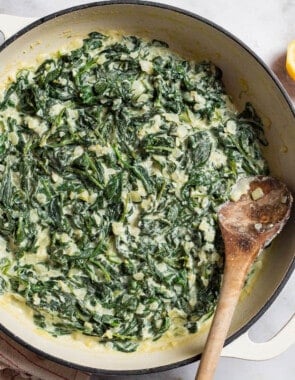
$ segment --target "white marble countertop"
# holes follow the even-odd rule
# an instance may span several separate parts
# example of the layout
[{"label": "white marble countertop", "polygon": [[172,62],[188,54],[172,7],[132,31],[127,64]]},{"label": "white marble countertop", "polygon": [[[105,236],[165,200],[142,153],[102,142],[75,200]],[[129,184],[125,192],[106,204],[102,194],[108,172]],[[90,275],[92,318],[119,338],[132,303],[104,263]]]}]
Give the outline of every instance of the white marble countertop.
[{"label": "white marble countertop", "polygon": [[[276,74],[290,95],[291,99],[295,102],[295,83],[287,77],[284,68],[286,49],[287,44],[295,38],[295,0],[241,0],[237,1],[227,0],[216,0],[212,1],[204,0],[161,0],[160,2],[176,6],[191,11],[211,20],[220,25],[238,37],[257,53]],[[232,379],[247,380],[290,380],[294,378],[295,368],[295,347],[293,346],[286,352],[271,360],[259,362],[228,358],[221,358],[216,375],[216,380],[228,380]],[[250,336],[256,341],[261,342],[270,339],[294,313],[295,307],[294,287],[295,283],[295,275],[293,274],[285,287],[268,311],[252,326]],[[0,0],[0,13],[29,17],[40,17],[58,10],[80,4],[92,2],[85,0]],[[120,380],[159,380],[163,379],[178,380],[193,380],[197,364],[192,364],[187,366],[166,372],[151,375],[133,376],[120,376]],[[112,377],[103,376],[92,378],[99,380],[115,379]]]}]

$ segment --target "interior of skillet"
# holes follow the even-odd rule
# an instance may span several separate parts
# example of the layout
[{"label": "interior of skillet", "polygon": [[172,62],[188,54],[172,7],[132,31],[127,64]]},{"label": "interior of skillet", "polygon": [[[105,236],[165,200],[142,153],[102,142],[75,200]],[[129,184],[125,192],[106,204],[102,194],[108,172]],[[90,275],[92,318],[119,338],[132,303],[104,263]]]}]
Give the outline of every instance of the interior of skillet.
[{"label": "interior of skillet", "polygon": [[[162,40],[168,43],[170,48],[185,58],[197,60],[210,59],[222,70],[227,93],[231,95],[235,104],[242,110],[246,101],[250,101],[264,121],[266,137],[269,143],[264,153],[269,164],[271,173],[285,181],[291,190],[295,191],[294,158],[295,138],[294,117],[288,103],[269,74],[249,52],[235,40],[209,23],[180,12],[155,6],[137,5],[110,4],[86,7],[51,18],[24,33],[1,52],[0,73],[1,82],[5,81],[9,72],[16,71],[20,66],[34,64],[38,55],[56,52],[61,47],[68,46],[71,40],[84,36],[93,31],[107,32],[113,30],[128,34]],[[13,313],[0,304],[1,312],[0,323],[10,332],[34,348],[51,356],[79,366],[88,367],[92,369],[130,371],[160,367],[189,359],[202,352],[207,332],[201,331],[196,336],[192,335],[182,344],[164,351],[146,354],[138,352],[130,354],[115,352],[110,354],[97,351],[67,338],[50,338],[36,331],[35,327],[20,314]],[[242,328],[259,312],[273,295],[283,280],[287,271],[291,264],[295,248],[295,241],[291,223],[287,227],[274,243],[251,293],[241,300],[232,324],[230,335]],[[23,328],[25,323],[29,328]]]}]

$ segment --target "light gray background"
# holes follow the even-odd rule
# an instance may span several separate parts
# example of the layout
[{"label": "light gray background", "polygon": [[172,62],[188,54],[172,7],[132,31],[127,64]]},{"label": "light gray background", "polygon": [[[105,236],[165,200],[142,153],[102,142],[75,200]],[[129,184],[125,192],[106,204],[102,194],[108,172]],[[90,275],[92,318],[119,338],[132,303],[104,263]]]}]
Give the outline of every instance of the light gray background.
[{"label": "light gray background", "polygon": [[[231,32],[241,39],[265,61],[277,75],[289,93],[291,97],[295,102],[295,83],[288,78],[284,69],[286,47],[288,43],[295,38],[295,0],[201,0],[161,0],[161,2],[183,8],[196,13],[215,22]],[[294,346],[278,357],[267,361],[258,362],[227,358],[221,358],[216,375],[216,380],[290,380],[295,378],[295,348]],[[251,328],[250,335],[256,342],[262,342],[271,338],[293,314],[295,309],[295,299],[294,294],[295,276],[294,273],[275,302],[259,321]],[[0,0],[0,13],[29,17],[40,17],[58,10],[80,4],[88,3],[92,1],[74,0]],[[197,364],[192,364],[175,370],[151,375],[119,377],[120,380],[193,380],[197,366]],[[98,380],[111,380],[115,377],[92,377]]]}]

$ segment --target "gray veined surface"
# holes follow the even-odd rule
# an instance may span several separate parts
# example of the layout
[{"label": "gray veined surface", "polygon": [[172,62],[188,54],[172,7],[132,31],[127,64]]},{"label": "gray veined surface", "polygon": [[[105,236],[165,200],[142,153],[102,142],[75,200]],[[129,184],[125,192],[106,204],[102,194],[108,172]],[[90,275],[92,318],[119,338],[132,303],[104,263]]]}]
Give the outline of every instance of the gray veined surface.
[{"label": "gray veined surface", "polygon": [[[183,8],[201,15],[219,24],[240,38],[258,54],[274,71],[286,88],[294,101],[295,99],[295,88],[294,83],[287,76],[284,69],[285,50],[289,41],[295,38],[294,24],[295,10],[295,0],[285,0],[281,1],[271,0],[267,2],[254,0],[242,0],[236,3],[229,0],[216,0],[210,3],[206,0],[201,0],[197,2],[193,0],[165,0],[161,2]],[[226,380],[239,378],[241,380],[274,380],[278,379],[292,380],[295,369],[295,348],[293,347],[278,357],[264,362],[253,362],[236,359],[222,358],[216,377],[217,380]],[[295,278],[294,273],[277,299],[271,307],[251,329],[250,335],[258,341],[264,341],[272,337],[291,316],[295,309],[295,299],[293,290],[295,285]],[[0,0],[0,12],[21,16],[32,17],[40,17],[60,9],[89,2],[88,0],[61,0],[48,2],[47,0],[25,0],[21,1],[9,0]],[[193,380],[196,364],[192,364],[188,366],[161,374],[127,377],[119,377],[123,380],[154,380],[158,379],[185,380]],[[114,377],[93,377],[100,380],[110,380]]]}]

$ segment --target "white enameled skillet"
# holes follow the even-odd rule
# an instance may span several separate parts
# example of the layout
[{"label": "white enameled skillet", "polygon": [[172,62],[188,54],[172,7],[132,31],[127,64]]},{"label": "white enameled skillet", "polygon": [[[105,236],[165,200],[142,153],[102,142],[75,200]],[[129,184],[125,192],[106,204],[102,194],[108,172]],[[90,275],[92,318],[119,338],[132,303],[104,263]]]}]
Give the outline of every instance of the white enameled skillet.
[{"label": "white enameled skillet", "polygon": [[[248,100],[252,103],[264,121],[266,137],[269,143],[264,154],[268,161],[272,175],[282,179],[295,193],[295,114],[290,100],[278,81],[264,64],[251,50],[235,37],[215,24],[192,13],[168,6],[154,3],[134,1],[112,1],[94,3],[83,5],[62,11],[36,21],[0,15],[0,29],[8,37],[0,49],[0,83],[4,82],[10,72],[23,65],[35,64],[39,54],[50,54],[65,46],[78,37],[82,37],[95,30],[106,32],[112,30],[166,41],[172,49],[186,58],[197,60],[209,59],[222,69],[224,83],[235,104],[241,109]],[[25,315],[11,312],[8,307],[0,302],[0,328],[20,343],[35,352],[63,364],[92,372],[103,374],[136,374],[160,371],[183,365],[199,359],[207,334],[206,330],[200,332],[181,344],[166,350],[147,353],[105,353],[72,340],[61,338],[49,338],[37,332],[35,327],[29,323]],[[277,337],[275,342],[268,342],[263,350],[257,349],[245,333],[270,305],[283,287],[294,268],[295,236],[293,213],[288,225],[272,245],[260,273],[250,294],[242,298],[233,320],[227,341],[230,345],[223,350],[224,355],[254,359],[264,359],[275,355],[289,346],[292,342],[291,330],[294,329],[294,318],[289,324]]]}]

